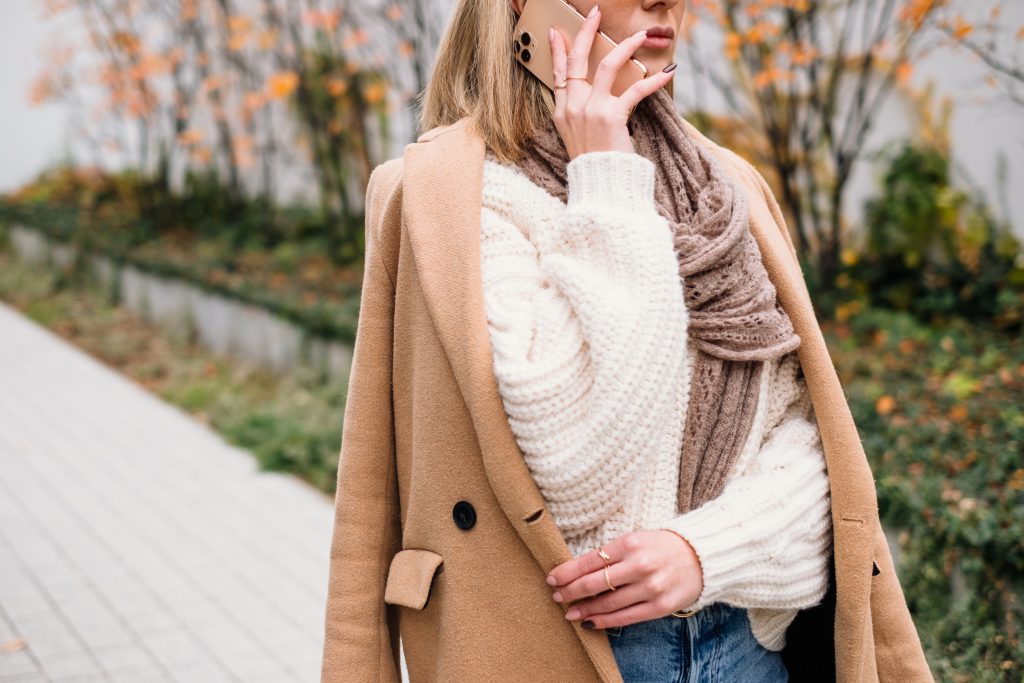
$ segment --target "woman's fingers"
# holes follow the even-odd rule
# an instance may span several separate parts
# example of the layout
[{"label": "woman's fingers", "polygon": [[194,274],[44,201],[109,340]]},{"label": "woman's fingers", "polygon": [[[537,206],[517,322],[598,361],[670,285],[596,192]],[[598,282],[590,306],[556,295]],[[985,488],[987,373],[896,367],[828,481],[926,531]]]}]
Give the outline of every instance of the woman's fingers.
[{"label": "woman's fingers", "polygon": [[597,567],[593,568],[567,584],[556,588],[562,604],[597,595],[603,591],[609,591],[608,580],[616,588],[616,592],[622,586],[631,584],[641,577],[629,563],[623,562],[614,562],[608,564],[608,578],[606,582],[603,562]]},{"label": "woman's fingers", "polygon": [[[567,76],[587,78],[589,72],[589,56],[600,20],[600,9],[595,5],[577,33],[567,56]],[[574,89],[586,85],[581,81],[574,79],[575,82],[569,80],[568,87],[571,95]]]},{"label": "woman's fingers", "polygon": [[635,51],[640,47],[646,38],[646,31],[642,30],[630,36],[622,41],[605,56],[597,66],[592,85],[595,93],[606,97],[611,94],[611,87],[616,79],[621,68],[632,56]]},{"label": "woman's fingers", "polygon": [[639,102],[665,85],[674,77],[674,68],[671,72],[659,71],[634,83],[619,96],[619,100],[627,107],[627,111],[631,111]]},{"label": "woman's fingers", "polygon": [[[617,588],[614,592],[607,590],[593,597],[581,600],[571,605],[565,616],[569,619],[587,619],[592,615],[609,613],[649,599],[648,595],[641,584],[629,584]],[[572,610],[576,610],[576,614],[572,616]]]},{"label": "woman's fingers", "polygon": [[586,618],[593,622],[595,628],[602,629],[619,626],[624,626],[665,616],[655,603],[647,601],[633,603],[629,606],[609,613],[594,614]]},{"label": "woman's fingers", "polygon": [[[567,63],[567,58],[564,39],[560,30],[549,27],[549,43],[552,55],[553,73],[553,83],[557,84],[565,82]],[[554,96],[555,108],[554,114],[556,121],[560,119],[565,110],[566,92],[564,88],[554,88],[553,92]]]}]

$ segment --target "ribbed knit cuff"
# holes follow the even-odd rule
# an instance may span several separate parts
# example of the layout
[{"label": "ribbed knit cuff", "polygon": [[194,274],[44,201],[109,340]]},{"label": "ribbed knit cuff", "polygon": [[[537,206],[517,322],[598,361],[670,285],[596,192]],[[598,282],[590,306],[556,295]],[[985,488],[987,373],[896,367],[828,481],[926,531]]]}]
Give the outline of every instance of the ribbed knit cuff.
[{"label": "ribbed knit cuff", "polygon": [[568,208],[624,211],[631,213],[639,211],[656,211],[654,196],[655,167],[652,161],[639,154],[616,151],[600,151],[581,154],[567,164],[567,176]]},{"label": "ribbed knit cuff", "polygon": [[694,603],[680,609],[687,610],[696,610],[718,601],[729,586],[730,581],[735,579],[736,567],[750,558],[750,551],[740,536],[723,527],[722,511],[714,505],[705,505],[673,519],[659,528],[672,531],[687,540],[698,556],[703,574],[703,590]]}]

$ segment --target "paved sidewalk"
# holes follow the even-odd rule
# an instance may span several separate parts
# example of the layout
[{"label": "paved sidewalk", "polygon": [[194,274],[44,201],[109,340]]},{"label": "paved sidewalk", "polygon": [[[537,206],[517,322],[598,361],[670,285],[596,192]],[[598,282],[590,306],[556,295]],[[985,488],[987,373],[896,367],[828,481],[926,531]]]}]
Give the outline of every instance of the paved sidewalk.
[{"label": "paved sidewalk", "polygon": [[188,416],[0,302],[0,681],[228,681],[319,682],[332,508],[327,497],[294,477],[258,472],[254,459]]}]

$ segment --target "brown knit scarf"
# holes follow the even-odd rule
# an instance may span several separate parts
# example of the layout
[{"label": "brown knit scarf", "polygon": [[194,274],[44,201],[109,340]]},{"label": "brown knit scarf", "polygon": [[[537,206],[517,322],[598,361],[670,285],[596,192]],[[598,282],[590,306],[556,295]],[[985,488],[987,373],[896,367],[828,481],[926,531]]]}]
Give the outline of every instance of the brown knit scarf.
[{"label": "brown knit scarf", "polygon": [[[636,151],[656,165],[655,198],[658,211],[672,227],[689,319],[689,336],[699,351],[693,373],[681,456],[677,506],[680,514],[698,507],[719,494],[749,435],[758,400],[762,363],[796,349],[800,343],[789,318],[778,303],[775,290],[762,263],[758,246],[749,228],[749,212],[744,194],[706,149],[689,135],[668,91],[662,88],[636,105],[629,122]],[[568,153],[551,119],[527,144],[527,154],[517,163],[532,181],[566,203]]]}]

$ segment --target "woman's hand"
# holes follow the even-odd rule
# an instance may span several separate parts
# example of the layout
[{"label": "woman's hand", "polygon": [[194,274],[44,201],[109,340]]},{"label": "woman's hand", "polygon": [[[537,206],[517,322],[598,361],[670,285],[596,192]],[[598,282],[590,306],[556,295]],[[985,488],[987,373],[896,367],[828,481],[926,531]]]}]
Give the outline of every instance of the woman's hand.
[{"label": "woman's hand", "polygon": [[608,562],[608,576],[616,591],[609,590],[604,573],[605,562],[595,549],[557,566],[549,573],[548,583],[554,587],[553,599],[561,603],[579,600],[565,615],[567,619],[587,619],[597,628],[620,626],[662,617],[692,604],[703,591],[703,576],[698,556],[687,541],[672,531],[642,529],[625,534],[603,545],[603,549],[611,558]]},{"label": "woman's hand", "polygon": [[570,160],[583,153],[595,151],[614,151],[635,152],[626,124],[633,107],[643,99],[668,83],[674,75],[672,71],[660,71],[634,83],[618,97],[611,95],[611,88],[621,68],[646,39],[646,31],[641,31],[625,39],[603,58],[597,67],[593,84],[576,78],[566,81],[566,76],[588,76],[589,68],[588,59],[600,20],[600,9],[595,5],[577,34],[567,56],[565,46],[565,39],[560,30],[549,29],[555,83],[567,82],[566,88],[554,88],[555,110],[553,116],[556,128],[566,147]]}]

